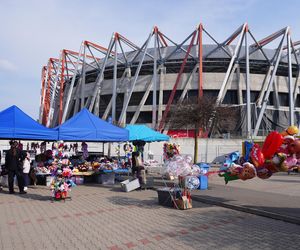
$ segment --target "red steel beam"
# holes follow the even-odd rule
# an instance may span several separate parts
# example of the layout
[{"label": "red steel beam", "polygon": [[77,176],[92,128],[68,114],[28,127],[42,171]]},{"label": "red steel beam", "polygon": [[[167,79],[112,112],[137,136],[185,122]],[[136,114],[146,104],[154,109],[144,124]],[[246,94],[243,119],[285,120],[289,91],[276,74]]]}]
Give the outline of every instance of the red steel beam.
[{"label": "red steel beam", "polygon": [[[79,55],[79,53],[77,52],[65,49],[63,50],[65,54],[68,54],[73,55],[78,57]],[[94,57],[87,55],[86,54],[86,58],[93,59],[94,59]],[[95,57],[95,59],[100,60],[100,58]],[[80,55],[83,56],[83,54]]]},{"label": "red steel beam", "polygon": [[106,52],[108,51],[108,49],[97,44],[86,40],[85,42],[84,40],[84,44],[86,45],[89,45],[96,48],[100,50],[102,50]]},{"label": "red steel beam", "polygon": [[162,34],[159,30],[158,33],[159,37],[166,48],[168,45],[166,41],[163,36],[163,32]]},{"label": "red steel beam", "polygon": [[175,83],[170,96],[168,100],[168,102],[162,118],[159,125],[159,131],[161,131],[164,125],[172,103],[178,86],[180,80],[185,66],[190,52],[192,47],[193,46],[197,31],[194,31],[191,41],[189,45],[184,59],[179,72]]}]

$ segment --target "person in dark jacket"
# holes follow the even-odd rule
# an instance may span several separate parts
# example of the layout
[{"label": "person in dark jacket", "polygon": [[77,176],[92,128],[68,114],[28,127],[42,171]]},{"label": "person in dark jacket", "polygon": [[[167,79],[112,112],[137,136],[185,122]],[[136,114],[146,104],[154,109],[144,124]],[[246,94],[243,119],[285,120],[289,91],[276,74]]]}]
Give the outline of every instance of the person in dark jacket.
[{"label": "person in dark jacket", "polygon": [[132,175],[139,179],[139,180],[141,186],[143,184],[142,179],[141,170],[145,169],[144,168],[142,164],[142,162],[141,157],[139,152],[132,152]]},{"label": "person in dark jacket", "polygon": [[20,194],[27,194],[24,190],[23,172],[23,168],[22,163],[25,157],[20,149],[18,149],[18,144],[15,140],[10,142],[11,147],[9,151],[6,153],[5,162],[5,166],[8,172],[8,179],[9,193],[12,194],[14,193],[14,177],[16,176],[18,181],[19,191]]}]

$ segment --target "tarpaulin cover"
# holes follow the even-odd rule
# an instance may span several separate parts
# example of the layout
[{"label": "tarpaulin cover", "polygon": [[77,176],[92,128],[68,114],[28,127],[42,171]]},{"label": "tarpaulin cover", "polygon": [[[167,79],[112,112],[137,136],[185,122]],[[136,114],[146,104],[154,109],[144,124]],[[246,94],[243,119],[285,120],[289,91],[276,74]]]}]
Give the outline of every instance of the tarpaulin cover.
[{"label": "tarpaulin cover", "polygon": [[120,128],[103,120],[98,117],[94,115],[88,110],[85,108],[78,113],[74,116],[61,125],[55,128],[58,132],[59,136],[59,140],[74,141],[98,141],[105,142],[103,141],[111,142],[128,141],[129,135],[128,131],[126,129]]},{"label": "tarpaulin cover", "polygon": [[17,139],[40,140],[58,140],[58,135],[57,131],[53,130],[54,129],[47,128],[40,124],[25,113],[20,109],[14,105],[0,112],[0,138],[9,139]]},{"label": "tarpaulin cover", "polygon": [[129,141],[137,141],[139,140],[147,142],[162,141],[167,141],[171,138],[170,137],[164,134],[158,132],[150,128],[145,125],[128,125],[125,127],[129,132]]}]

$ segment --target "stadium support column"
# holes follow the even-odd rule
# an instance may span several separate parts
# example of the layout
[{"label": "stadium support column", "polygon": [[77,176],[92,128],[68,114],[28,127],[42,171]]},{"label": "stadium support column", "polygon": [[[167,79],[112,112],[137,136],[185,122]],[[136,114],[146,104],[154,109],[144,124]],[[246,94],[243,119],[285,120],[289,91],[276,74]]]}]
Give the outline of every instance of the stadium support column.
[{"label": "stadium support column", "polygon": [[115,49],[114,60],[113,80],[113,84],[112,103],[112,123],[115,124],[116,124],[116,105],[117,87],[117,52],[118,46],[117,48],[118,33],[115,33],[114,36],[115,41],[114,45]]},{"label": "stadium support column", "polygon": [[[257,136],[261,123],[264,113],[266,109],[272,84],[276,75],[277,70],[281,57],[283,46],[283,44],[287,36],[287,34],[289,30],[288,26],[285,30],[285,32],[280,44],[277,50],[277,56],[273,57],[276,58],[274,69],[273,69],[271,77],[269,81],[267,91],[263,100],[262,105],[256,124],[253,134],[254,137]],[[274,63],[274,62],[275,61],[271,62]]]},{"label": "stadium support column", "polygon": [[241,83],[240,67],[240,66],[238,63],[236,70],[235,76],[236,76],[237,87],[237,91],[238,103],[239,105],[243,105],[243,92],[242,94],[243,89],[243,85]]},{"label": "stadium support column", "polygon": [[81,95],[80,93],[81,102],[80,109],[83,109],[85,105],[85,87],[86,71],[86,48],[87,44],[86,46],[86,41],[84,42],[83,55],[83,62],[82,69],[81,86]]},{"label": "stadium support column", "polygon": [[203,52],[202,39],[202,35],[203,27],[201,23],[200,24],[198,30],[198,53],[199,67],[198,72],[199,70],[198,77],[198,98],[200,99],[203,95]]},{"label": "stadium support column", "polygon": [[56,93],[57,86],[59,79],[60,67],[62,67],[63,59],[63,52],[61,52],[60,59],[57,66],[56,71],[55,79],[54,82],[51,97],[50,102],[50,106],[49,110],[47,123],[46,126],[49,127],[51,125],[54,113],[54,109]]},{"label": "stadium support column", "polygon": [[226,93],[226,87],[229,79],[231,75],[232,70],[234,66],[233,66],[239,53],[242,42],[247,24],[245,24],[240,28],[239,32],[237,32],[230,37],[228,45],[229,45],[232,40],[234,40],[240,33],[240,37],[238,42],[235,48],[235,50],[230,62],[222,84],[217,97],[217,101],[218,103],[222,103]]},{"label": "stadium support column", "polygon": [[47,66],[43,66],[42,71],[41,79],[41,83],[40,104],[39,123],[42,123],[43,111],[45,99],[46,87],[47,78],[48,70]]},{"label": "stadium support column", "polygon": [[61,72],[60,81],[59,104],[59,110],[58,125],[60,125],[62,120],[63,104],[64,85],[65,78],[64,76],[65,72],[65,68],[66,60],[65,50],[62,51],[62,55]]},{"label": "stadium support column", "polygon": [[124,119],[130,100],[131,96],[136,84],[142,65],[144,61],[148,46],[149,43],[151,39],[153,32],[152,30],[146,41],[141,49],[141,52],[143,48],[144,49],[144,53],[143,51],[139,64],[135,73],[134,78],[129,90],[128,95],[124,101],[124,103],[121,114],[119,118],[118,124],[121,124]]},{"label": "stadium support column", "polygon": [[[131,68],[129,67],[127,68],[126,69],[127,73],[126,74],[126,79],[125,77],[126,85],[125,83],[126,89],[125,87],[124,93],[123,106],[125,105],[125,101],[127,100],[129,93],[129,87],[131,80]],[[127,112],[125,112],[125,113],[122,120],[121,119],[120,124],[125,125],[126,125],[127,121]]]},{"label": "stadium support column", "polygon": [[292,70],[291,53],[291,43],[290,30],[287,35],[287,39],[288,57],[288,79],[289,97],[289,122],[290,126],[294,125],[294,108],[293,91],[293,87]]},{"label": "stadium support column", "polygon": [[81,43],[81,44],[78,57],[77,60],[74,73],[69,89],[66,101],[62,118],[62,121],[60,122],[64,123],[65,122],[68,111],[71,98],[71,97],[73,90],[76,78],[76,76],[78,72],[79,65],[80,59],[80,57],[82,53],[83,43]]},{"label": "stadium support column", "polygon": [[[104,72],[106,64],[112,50],[112,48],[114,44],[114,36],[113,36],[110,41],[110,42],[107,53],[106,54],[103,63],[102,63],[100,72],[97,77],[94,89],[93,88],[93,93],[91,101],[89,107],[89,111],[92,112],[94,111],[92,110],[98,110],[97,112],[99,113],[99,105],[101,90],[101,83],[103,80]],[[97,101],[96,99],[97,97]],[[94,106],[95,104],[95,108]]]},{"label": "stadium support column", "polygon": [[158,128],[159,131],[162,131],[165,125],[165,124],[169,110],[170,112],[171,105],[173,101],[176,91],[185,67],[189,55],[192,47],[193,46],[197,31],[196,29],[188,38],[192,37],[186,53],[184,59],[182,63],[178,74],[177,75],[176,80],[169,98],[164,112]]},{"label": "stadium support column", "polygon": [[166,69],[167,68],[163,65],[161,65],[160,70],[160,78],[159,85],[160,83],[159,90],[159,96],[158,113],[158,120],[159,122],[162,118],[163,102],[163,95],[165,83]]},{"label": "stadium support column", "polygon": [[158,42],[157,44],[158,34],[158,29],[155,25],[154,30],[154,57],[153,62],[153,91],[152,95],[153,99],[152,104],[152,128],[155,129],[157,124],[157,50]]},{"label": "stadium support column", "polygon": [[246,69],[246,96],[247,122],[247,138],[250,138],[252,134],[251,131],[252,130],[251,125],[251,103],[250,86],[250,74],[249,55],[249,49],[247,37],[248,33],[248,24],[245,29],[245,51]]}]

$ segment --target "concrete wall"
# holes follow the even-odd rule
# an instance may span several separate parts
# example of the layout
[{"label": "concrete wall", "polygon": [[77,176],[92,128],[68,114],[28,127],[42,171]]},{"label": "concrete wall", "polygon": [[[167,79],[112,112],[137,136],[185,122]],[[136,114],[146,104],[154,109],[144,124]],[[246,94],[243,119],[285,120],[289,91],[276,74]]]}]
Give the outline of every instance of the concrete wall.
[{"label": "concrete wall", "polygon": [[[211,163],[222,162],[224,155],[237,150],[241,152],[242,148],[242,140],[238,139],[198,139],[198,162],[207,162]],[[145,144],[145,151],[144,156],[147,160],[150,152],[154,155],[154,159],[161,163],[163,162],[163,146],[164,142],[154,142]],[[193,156],[194,152],[194,138],[177,138],[175,139],[171,139],[169,143],[175,143],[180,145],[181,154],[187,154]],[[88,148],[89,152],[103,152],[103,143],[88,143]],[[9,141],[4,140],[0,140],[0,149],[1,151],[9,149]],[[111,155],[116,155],[116,149],[119,144],[117,143],[110,143]],[[104,153],[107,154],[108,153],[109,143],[104,143]],[[120,149],[121,156],[124,155],[123,144],[120,144]],[[22,141],[25,150],[27,143],[31,144],[31,141]],[[47,144],[47,149],[51,148],[52,143]],[[78,148],[80,152],[81,147],[80,143],[78,143],[79,147]],[[2,163],[5,161],[2,157]],[[38,149],[38,153],[40,152]],[[66,143],[69,144],[69,142]]]},{"label": "concrete wall", "polygon": [[[216,90],[220,89],[226,73],[203,73],[203,88],[207,90]],[[265,75],[259,74],[250,74],[251,88],[252,91],[260,91]],[[242,90],[246,90],[245,78],[245,74],[241,73],[240,75],[240,79],[238,82],[237,77],[233,77],[231,82],[228,83],[228,89],[237,90],[239,84]],[[143,76],[139,76],[134,90],[136,92],[141,92],[145,91],[146,85],[151,79],[151,75]],[[279,92],[288,92],[288,77],[278,76],[277,75],[276,80]],[[172,90],[178,74],[166,74],[165,79],[164,90]],[[102,84],[101,94],[112,94],[113,80],[104,80]],[[90,83],[85,86],[85,97],[92,96],[95,84],[96,83]],[[192,80],[189,89],[198,89],[198,73],[196,73],[192,76]],[[185,73],[182,76],[177,89],[183,89],[183,85],[189,75]],[[125,86],[119,87],[118,86],[118,93],[124,93],[126,89]],[[273,91],[273,86],[271,88]],[[159,85],[158,88],[159,91]]]}]

